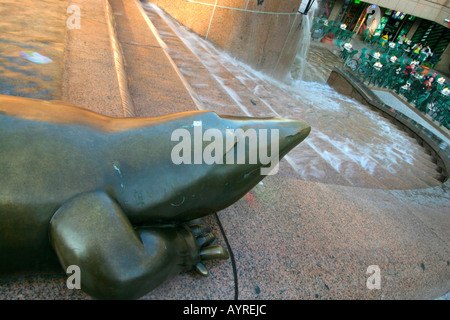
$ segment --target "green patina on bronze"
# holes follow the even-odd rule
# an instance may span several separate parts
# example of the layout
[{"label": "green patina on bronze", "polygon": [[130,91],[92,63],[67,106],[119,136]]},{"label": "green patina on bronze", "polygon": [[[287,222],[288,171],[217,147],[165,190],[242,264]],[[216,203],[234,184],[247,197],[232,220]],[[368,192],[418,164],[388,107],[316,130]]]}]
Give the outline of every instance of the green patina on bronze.
[{"label": "green patina on bronze", "polygon": [[[260,172],[261,164],[174,164],[171,158],[172,149],[180,142],[170,140],[175,129],[185,128],[194,135],[195,124],[201,121],[202,129],[219,129],[226,136],[226,129],[279,129],[279,159],[309,135],[310,126],[299,121],[276,118],[255,118],[220,116],[212,112],[194,111],[153,118],[110,118],[79,108],[58,103],[0,95],[0,277],[4,278],[27,273],[64,269],[73,264],[81,268],[81,289],[96,298],[139,298],[166,280],[182,271],[194,269],[206,276],[207,272],[201,261],[215,258],[226,259],[229,254],[221,246],[211,245],[215,237],[201,226],[187,226],[190,221],[224,209],[239,199],[265,177]],[[224,153],[236,151],[237,141],[231,150],[224,149]]]}]

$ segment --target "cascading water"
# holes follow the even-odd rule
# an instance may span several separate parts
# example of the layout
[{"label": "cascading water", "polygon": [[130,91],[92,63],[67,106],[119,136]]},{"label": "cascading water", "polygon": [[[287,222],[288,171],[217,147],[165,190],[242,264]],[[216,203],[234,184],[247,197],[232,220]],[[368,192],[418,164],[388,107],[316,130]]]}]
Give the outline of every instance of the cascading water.
[{"label": "cascading water", "polygon": [[296,74],[295,79],[304,80],[304,76],[305,70],[308,64],[307,59],[308,52],[310,47],[311,39],[311,30],[314,16],[318,8],[318,0],[313,2],[313,3],[307,15],[304,15],[301,22],[302,30],[300,34],[299,46],[296,57],[299,63],[298,62],[299,67],[297,75]]},{"label": "cascading water", "polygon": [[[277,81],[218,50],[211,44],[170,19],[164,12],[154,5],[144,6],[156,24],[157,15],[174,31],[173,36],[164,29],[161,38],[174,39],[175,34],[194,56],[188,59],[186,52],[178,52],[180,45],[174,44],[172,53],[178,62],[180,70],[191,82],[191,88],[197,88],[197,96],[212,110],[228,114],[241,114],[260,117],[273,116],[297,119],[301,119],[309,123],[313,129],[301,147],[293,149],[285,159],[294,170],[298,172],[302,179],[327,183],[384,188],[384,180],[392,188],[404,188],[403,181],[394,181],[393,175],[398,175],[400,171],[415,170],[418,161],[413,156],[421,153],[419,146],[410,143],[406,134],[390,126],[386,120],[355,100],[342,95],[327,85],[325,80],[334,66],[340,63],[339,57],[320,46],[310,46],[310,23],[314,17],[316,4],[308,16],[303,16],[304,31],[298,52],[302,51],[306,63],[307,54],[310,61],[306,64],[304,76],[311,80],[307,81],[292,77],[288,83]],[[191,73],[194,69],[191,61],[200,61],[208,72],[204,73]],[[231,99],[222,99],[225,93]],[[211,86],[212,79],[217,85]],[[206,86],[209,90],[200,90]],[[315,77],[316,72],[321,77]],[[299,58],[294,64],[298,64]]]}]

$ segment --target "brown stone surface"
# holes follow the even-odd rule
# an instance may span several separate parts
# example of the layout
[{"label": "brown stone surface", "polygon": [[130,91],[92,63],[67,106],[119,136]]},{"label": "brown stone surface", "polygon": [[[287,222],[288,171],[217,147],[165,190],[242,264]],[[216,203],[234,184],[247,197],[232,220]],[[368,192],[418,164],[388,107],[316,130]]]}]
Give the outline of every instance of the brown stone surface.
[{"label": "brown stone surface", "polygon": [[63,100],[73,105],[80,106],[105,115],[116,117],[123,117],[123,111],[113,53],[111,46],[107,23],[107,19],[103,1],[75,0],[69,3],[80,7],[82,14],[81,29],[67,29],[66,34],[63,82]]},{"label": "brown stone surface", "polygon": [[157,36],[151,32],[142,33],[141,30],[150,30],[147,22],[134,1],[110,0],[118,40],[121,47],[125,62],[125,73],[127,80],[128,88],[137,116],[157,116],[197,109],[193,100],[176,71],[176,67],[171,62],[164,49],[158,41]]},{"label": "brown stone surface", "polygon": [[[241,299],[406,299],[435,298],[447,292],[450,285],[448,251],[449,234],[448,229],[449,196],[438,189],[429,192],[431,197],[439,202],[435,206],[428,202],[419,204],[414,195],[405,191],[403,195],[383,190],[373,190],[313,183],[271,175],[264,180],[264,185],[255,187],[251,192],[253,201],[242,200],[228,210],[233,213],[219,213],[236,257],[239,277],[239,291]],[[366,272],[369,265],[379,265],[383,282],[380,290],[369,290],[365,284],[369,276]],[[437,232],[421,221],[423,213],[417,217],[416,211],[424,212],[429,205],[436,208],[432,211],[434,223],[444,223]],[[409,201],[411,206],[405,206],[403,201]],[[241,226],[247,226],[244,233]]]},{"label": "brown stone surface", "polygon": [[[111,1],[113,21],[118,42],[123,55],[128,57],[128,61],[124,61],[125,76],[132,73],[134,77],[125,79],[128,91],[132,98],[136,115],[141,116],[153,116],[196,109],[194,102],[156,38],[151,32],[143,34],[138,30],[148,29],[145,19],[140,13],[134,1]],[[63,100],[77,106],[82,106],[96,112],[111,116],[118,117],[124,116],[123,103],[120,95],[118,75],[116,71],[115,59],[111,41],[111,34],[108,30],[105,8],[105,2],[99,0],[93,1],[78,0],[70,2],[79,6],[82,13],[82,27],[78,29],[67,30],[66,35],[65,64],[63,83]],[[149,83],[146,79],[156,79]]]}]

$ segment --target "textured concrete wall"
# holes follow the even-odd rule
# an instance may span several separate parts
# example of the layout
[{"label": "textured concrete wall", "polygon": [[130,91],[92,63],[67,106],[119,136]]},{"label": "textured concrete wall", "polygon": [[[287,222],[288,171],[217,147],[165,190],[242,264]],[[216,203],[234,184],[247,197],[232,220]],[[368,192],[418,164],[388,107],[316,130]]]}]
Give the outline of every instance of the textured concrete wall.
[{"label": "textured concrete wall", "polygon": [[297,52],[301,30],[302,15],[297,13],[302,0],[200,0],[196,1],[186,0],[150,0],[157,5],[178,21],[196,33],[210,41],[217,46],[226,51],[239,60],[278,79],[282,79],[288,72]]}]

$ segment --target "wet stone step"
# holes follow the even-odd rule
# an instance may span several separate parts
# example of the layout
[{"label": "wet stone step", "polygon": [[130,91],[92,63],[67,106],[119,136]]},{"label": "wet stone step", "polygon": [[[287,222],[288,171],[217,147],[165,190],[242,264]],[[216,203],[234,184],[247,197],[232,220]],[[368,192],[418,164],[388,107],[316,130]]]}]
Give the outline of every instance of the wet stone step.
[{"label": "wet stone step", "polygon": [[294,165],[296,170],[300,175],[302,179],[307,181],[324,182],[341,185],[352,186],[352,183],[342,175],[326,161],[321,156],[318,152],[313,149],[309,143],[305,143],[293,149],[288,155],[289,159]]},{"label": "wet stone step", "polygon": [[[156,116],[192,110],[196,108],[190,93],[184,85],[176,70],[160,45],[157,35],[151,31],[135,2],[130,1],[109,0],[113,12],[116,34],[122,50],[128,89],[132,99],[137,116]],[[138,30],[149,30],[146,34]],[[148,79],[158,79],[158,81],[148,81]]]},{"label": "wet stone step", "polygon": [[[342,136],[349,135],[345,138],[355,142],[355,146],[360,145],[364,147],[364,143],[367,143],[367,140],[371,140],[371,144],[374,144],[378,146],[377,148],[381,147],[384,145],[386,149],[389,148],[389,154],[393,157],[395,161],[405,162],[412,162],[415,158],[414,165],[417,171],[424,171],[436,178],[436,171],[440,168],[433,163],[432,163],[424,152],[423,148],[417,145],[410,145],[406,149],[404,145],[396,147],[397,146],[392,147],[392,139],[387,139],[390,137],[376,136],[369,139],[364,139],[364,136],[361,131],[366,132],[369,137],[370,133],[363,127],[349,124],[340,119],[338,119],[330,124],[340,132]],[[371,153],[370,156],[376,160],[386,158],[387,154]],[[414,149],[413,152],[409,149]]]}]

